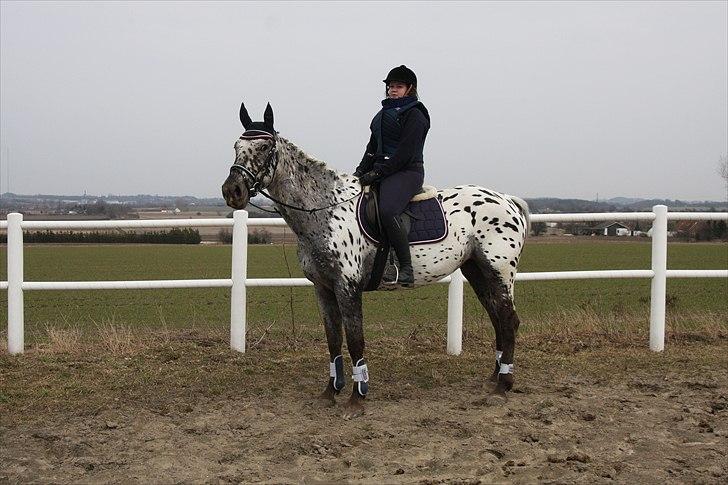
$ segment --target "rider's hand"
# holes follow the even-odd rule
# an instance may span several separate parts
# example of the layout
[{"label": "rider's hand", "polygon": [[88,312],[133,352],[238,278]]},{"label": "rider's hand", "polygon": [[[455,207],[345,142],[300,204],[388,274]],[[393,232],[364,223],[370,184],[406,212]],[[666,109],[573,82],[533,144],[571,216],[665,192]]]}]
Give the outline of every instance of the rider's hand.
[{"label": "rider's hand", "polygon": [[370,185],[381,176],[378,171],[372,170],[358,177],[360,183],[362,187]]}]

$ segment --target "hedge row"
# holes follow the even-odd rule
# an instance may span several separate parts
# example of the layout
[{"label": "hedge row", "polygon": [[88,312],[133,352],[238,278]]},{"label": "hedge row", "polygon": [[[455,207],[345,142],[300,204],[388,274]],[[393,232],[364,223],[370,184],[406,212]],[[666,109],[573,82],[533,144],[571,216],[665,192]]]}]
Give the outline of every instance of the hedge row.
[{"label": "hedge row", "polygon": [[[50,230],[33,232],[26,232],[23,237],[24,243],[121,243],[126,244],[133,243],[156,244],[198,244],[202,241],[198,229],[186,228],[174,228],[168,231],[155,231],[138,233],[130,232],[102,232],[98,231],[84,232],[63,231],[55,232]],[[6,243],[8,237],[3,233],[0,237],[0,242]]]}]

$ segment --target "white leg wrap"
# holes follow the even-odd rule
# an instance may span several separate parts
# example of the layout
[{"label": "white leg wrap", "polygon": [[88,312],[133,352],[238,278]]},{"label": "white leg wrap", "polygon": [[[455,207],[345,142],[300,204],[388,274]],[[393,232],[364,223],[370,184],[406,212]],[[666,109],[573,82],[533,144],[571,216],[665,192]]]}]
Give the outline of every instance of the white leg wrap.
[{"label": "white leg wrap", "polygon": [[368,369],[366,364],[364,364],[359,366],[353,367],[353,372],[352,379],[356,382],[368,382],[369,380]]},{"label": "white leg wrap", "polygon": [[366,396],[368,392],[368,385],[369,377],[367,365],[363,358],[357,361],[357,365],[353,366],[352,371],[352,378],[355,383],[356,389],[360,396]]},{"label": "white leg wrap", "polygon": [[503,352],[501,351],[496,350],[495,354],[495,358],[497,363],[500,364]]},{"label": "white leg wrap", "polygon": [[500,369],[499,374],[513,374],[514,370],[514,364],[507,364],[501,363],[500,365]]},{"label": "white leg wrap", "polygon": [[339,356],[335,357],[334,362],[330,362],[330,375],[333,379],[333,384],[334,390],[338,392],[344,387],[345,383],[344,371],[343,362],[343,358],[340,354]]}]

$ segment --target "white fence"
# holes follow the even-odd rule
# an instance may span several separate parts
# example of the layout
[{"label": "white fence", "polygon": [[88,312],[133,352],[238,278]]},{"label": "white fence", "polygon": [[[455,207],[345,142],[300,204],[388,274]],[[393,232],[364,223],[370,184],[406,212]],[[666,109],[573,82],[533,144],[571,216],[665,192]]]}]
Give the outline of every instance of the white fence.
[{"label": "white fence", "polygon": [[[22,353],[24,349],[24,306],[23,291],[48,290],[187,288],[231,287],[230,345],[233,349],[244,353],[246,326],[246,288],[253,286],[313,286],[306,278],[247,278],[247,235],[249,226],[285,226],[283,219],[248,219],[247,211],[235,211],[233,219],[183,219],[104,221],[24,221],[21,213],[10,213],[5,221],[0,221],[0,229],[7,229],[7,282],[0,282],[0,290],[7,289],[8,303],[8,351],[12,354]],[[233,227],[231,279],[223,279],[59,282],[28,282],[23,280],[23,230],[48,230],[53,229],[74,230],[133,228],[166,228],[171,227]],[[654,351],[662,351],[664,346],[666,281],[667,277],[715,277],[728,278],[728,270],[667,270],[667,220],[728,220],[728,213],[668,213],[666,206],[658,205],[653,207],[653,212],[637,213],[537,214],[531,216],[531,222],[630,221],[653,221],[652,238],[652,265],[650,270],[614,270],[517,273],[516,280],[522,281],[610,278],[651,278],[650,348]],[[458,355],[462,349],[463,288],[465,279],[459,270],[438,282],[449,283],[448,300],[447,353]]]}]

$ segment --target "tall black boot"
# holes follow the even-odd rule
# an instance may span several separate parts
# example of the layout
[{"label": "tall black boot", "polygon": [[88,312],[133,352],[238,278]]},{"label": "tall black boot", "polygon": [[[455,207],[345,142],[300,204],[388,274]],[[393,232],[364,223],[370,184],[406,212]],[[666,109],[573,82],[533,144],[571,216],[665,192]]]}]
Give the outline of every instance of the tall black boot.
[{"label": "tall black boot", "polygon": [[414,278],[407,231],[399,215],[389,219],[382,220],[382,224],[387,234],[390,244],[394,249],[399,263],[399,267],[397,283],[405,287],[412,287],[414,283]]}]

